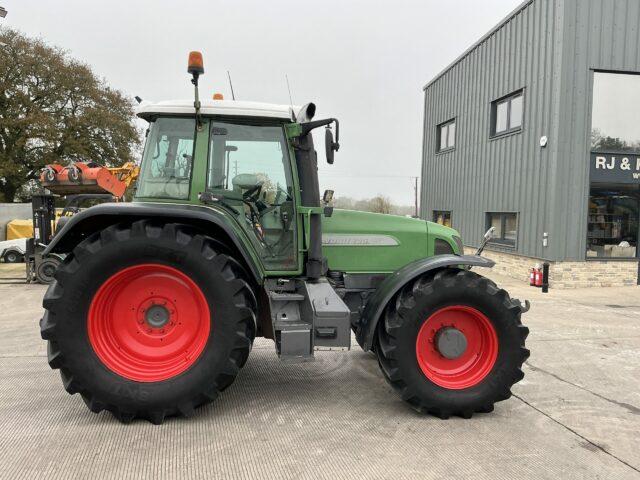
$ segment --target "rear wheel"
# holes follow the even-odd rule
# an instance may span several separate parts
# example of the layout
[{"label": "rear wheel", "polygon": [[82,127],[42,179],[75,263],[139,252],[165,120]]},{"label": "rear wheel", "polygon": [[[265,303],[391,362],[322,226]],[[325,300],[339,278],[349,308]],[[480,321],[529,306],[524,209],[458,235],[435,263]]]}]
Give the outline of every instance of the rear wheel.
[{"label": "rear wheel", "polygon": [[521,308],[519,301],[511,300],[506,292],[487,279],[467,270],[446,269],[422,277],[408,285],[388,305],[378,331],[378,360],[385,377],[404,400],[417,410],[445,418],[455,414],[469,419],[476,412],[490,412],[494,403],[509,398],[511,386],[524,377],[520,367],[529,355],[524,343],[529,330],[520,322]]},{"label": "rear wheel", "polygon": [[196,407],[214,400],[220,391],[229,386],[247,359],[255,333],[255,298],[244,270],[226,251],[225,247],[211,238],[191,232],[188,227],[174,224],[161,226],[142,221],[129,226],[112,226],[81,243],[55,272],[56,281],[50,286],[44,299],[45,315],[41,321],[41,334],[48,342],[48,356],[50,367],[61,370],[62,382],[69,393],[80,393],[90,409],[95,412],[107,409],[124,422],[139,417],[160,424],[165,417],[178,414],[190,415]]}]

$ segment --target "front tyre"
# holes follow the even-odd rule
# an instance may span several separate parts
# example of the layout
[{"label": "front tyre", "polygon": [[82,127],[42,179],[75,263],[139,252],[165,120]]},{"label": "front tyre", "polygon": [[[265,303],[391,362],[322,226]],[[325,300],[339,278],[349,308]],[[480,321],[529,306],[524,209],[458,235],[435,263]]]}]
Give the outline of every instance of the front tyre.
[{"label": "front tyre", "polygon": [[520,303],[510,299],[508,294],[489,280],[467,270],[443,269],[434,274],[428,274],[407,285],[388,305],[378,330],[378,360],[384,376],[405,401],[418,411],[430,413],[442,418],[456,415],[468,418],[477,412],[491,412],[495,403],[511,396],[511,386],[523,378],[522,365],[529,355],[524,343],[529,331],[520,322],[521,308]]},{"label": "front tyre", "polygon": [[80,243],[58,269],[44,299],[45,314],[40,323],[42,337],[48,341],[48,358],[51,368],[60,369],[64,386],[70,394],[80,393],[91,412],[107,410],[123,422],[142,417],[158,425],[167,416],[192,414],[195,408],[215,399],[220,391],[229,386],[247,359],[255,333],[256,301],[245,272],[239,263],[227,254],[225,247],[211,238],[195,233],[185,226],[176,224],[156,225],[143,220],[130,225],[112,226]]}]

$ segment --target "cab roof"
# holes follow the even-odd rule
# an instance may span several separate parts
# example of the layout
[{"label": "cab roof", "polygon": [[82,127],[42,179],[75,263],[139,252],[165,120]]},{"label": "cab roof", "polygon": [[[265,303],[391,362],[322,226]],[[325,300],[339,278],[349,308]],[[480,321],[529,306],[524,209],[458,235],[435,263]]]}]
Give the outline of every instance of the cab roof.
[{"label": "cab roof", "polygon": [[[201,106],[200,113],[205,116],[210,115],[215,115],[272,118],[291,120],[295,118],[294,112],[298,111],[299,107],[287,105],[270,104],[266,103],[242,101],[228,100],[201,100]],[[139,117],[146,119],[160,114],[177,115],[195,115],[194,102],[192,98],[188,100],[172,100],[153,103],[144,101],[137,106],[136,113]]]}]

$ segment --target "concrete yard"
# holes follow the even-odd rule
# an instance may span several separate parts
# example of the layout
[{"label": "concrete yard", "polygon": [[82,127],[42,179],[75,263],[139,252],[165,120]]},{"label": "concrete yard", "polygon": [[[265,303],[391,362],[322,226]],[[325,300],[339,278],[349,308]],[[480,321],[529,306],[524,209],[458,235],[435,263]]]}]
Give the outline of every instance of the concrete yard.
[{"label": "concrete yard", "polygon": [[90,414],[79,396],[69,396],[63,389],[58,372],[47,367],[45,342],[40,339],[38,325],[45,286],[20,284],[23,266],[0,265],[0,326],[0,478],[38,478],[332,478],[439,478],[513,479],[518,478],[640,478],[640,287],[553,291],[545,295],[538,290],[505,278],[494,278],[515,296],[532,300],[532,310],[522,318],[532,331],[527,342],[532,354],[525,367],[526,378],[514,388],[514,397],[497,405],[494,413],[477,415],[471,420],[455,418],[446,421],[416,414],[397,397],[383,379],[374,358],[355,347],[349,353],[318,352],[316,362],[294,365],[280,363],[270,341],[257,340],[247,365],[234,383],[215,404],[201,408],[193,419],[168,419],[162,427],[139,421],[123,426],[108,413]]}]

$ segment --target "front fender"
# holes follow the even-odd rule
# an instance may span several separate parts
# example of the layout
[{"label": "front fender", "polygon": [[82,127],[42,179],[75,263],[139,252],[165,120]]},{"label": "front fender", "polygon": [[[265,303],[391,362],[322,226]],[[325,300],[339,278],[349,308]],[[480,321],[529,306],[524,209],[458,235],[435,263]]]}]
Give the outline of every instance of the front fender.
[{"label": "front fender", "polygon": [[374,341],[377,324],[388,303],[399,290],[406,284],[424,273],[438,269],[455,267],[459,268],[476,266],[490,268],[494,266],[495,262],[487,258],[475,255],[448,255],[439,255],[414,261],[406,265],[392,274],[386,277],[367,302],[362,315],[361,320],[356,332],[357,341],[365,351],[371,350]]},{"label": "front fender", "polygon": [[134,203],[105,203],[94,206],[82,211],[71,218],[53,238],[42,254],[69,253],[79,243],[90,235],[105,228],[110,225],[122,222],[128,222],[146,219],[159,219],[166,222],[184,223],[194,225],[212,236],[218,234],[239,254],[256,281],[260,284],[263,276],[260,267],[257,262],[249,253],[236,231],[225,216],[214,208],[196,205],[132,202]]}]

